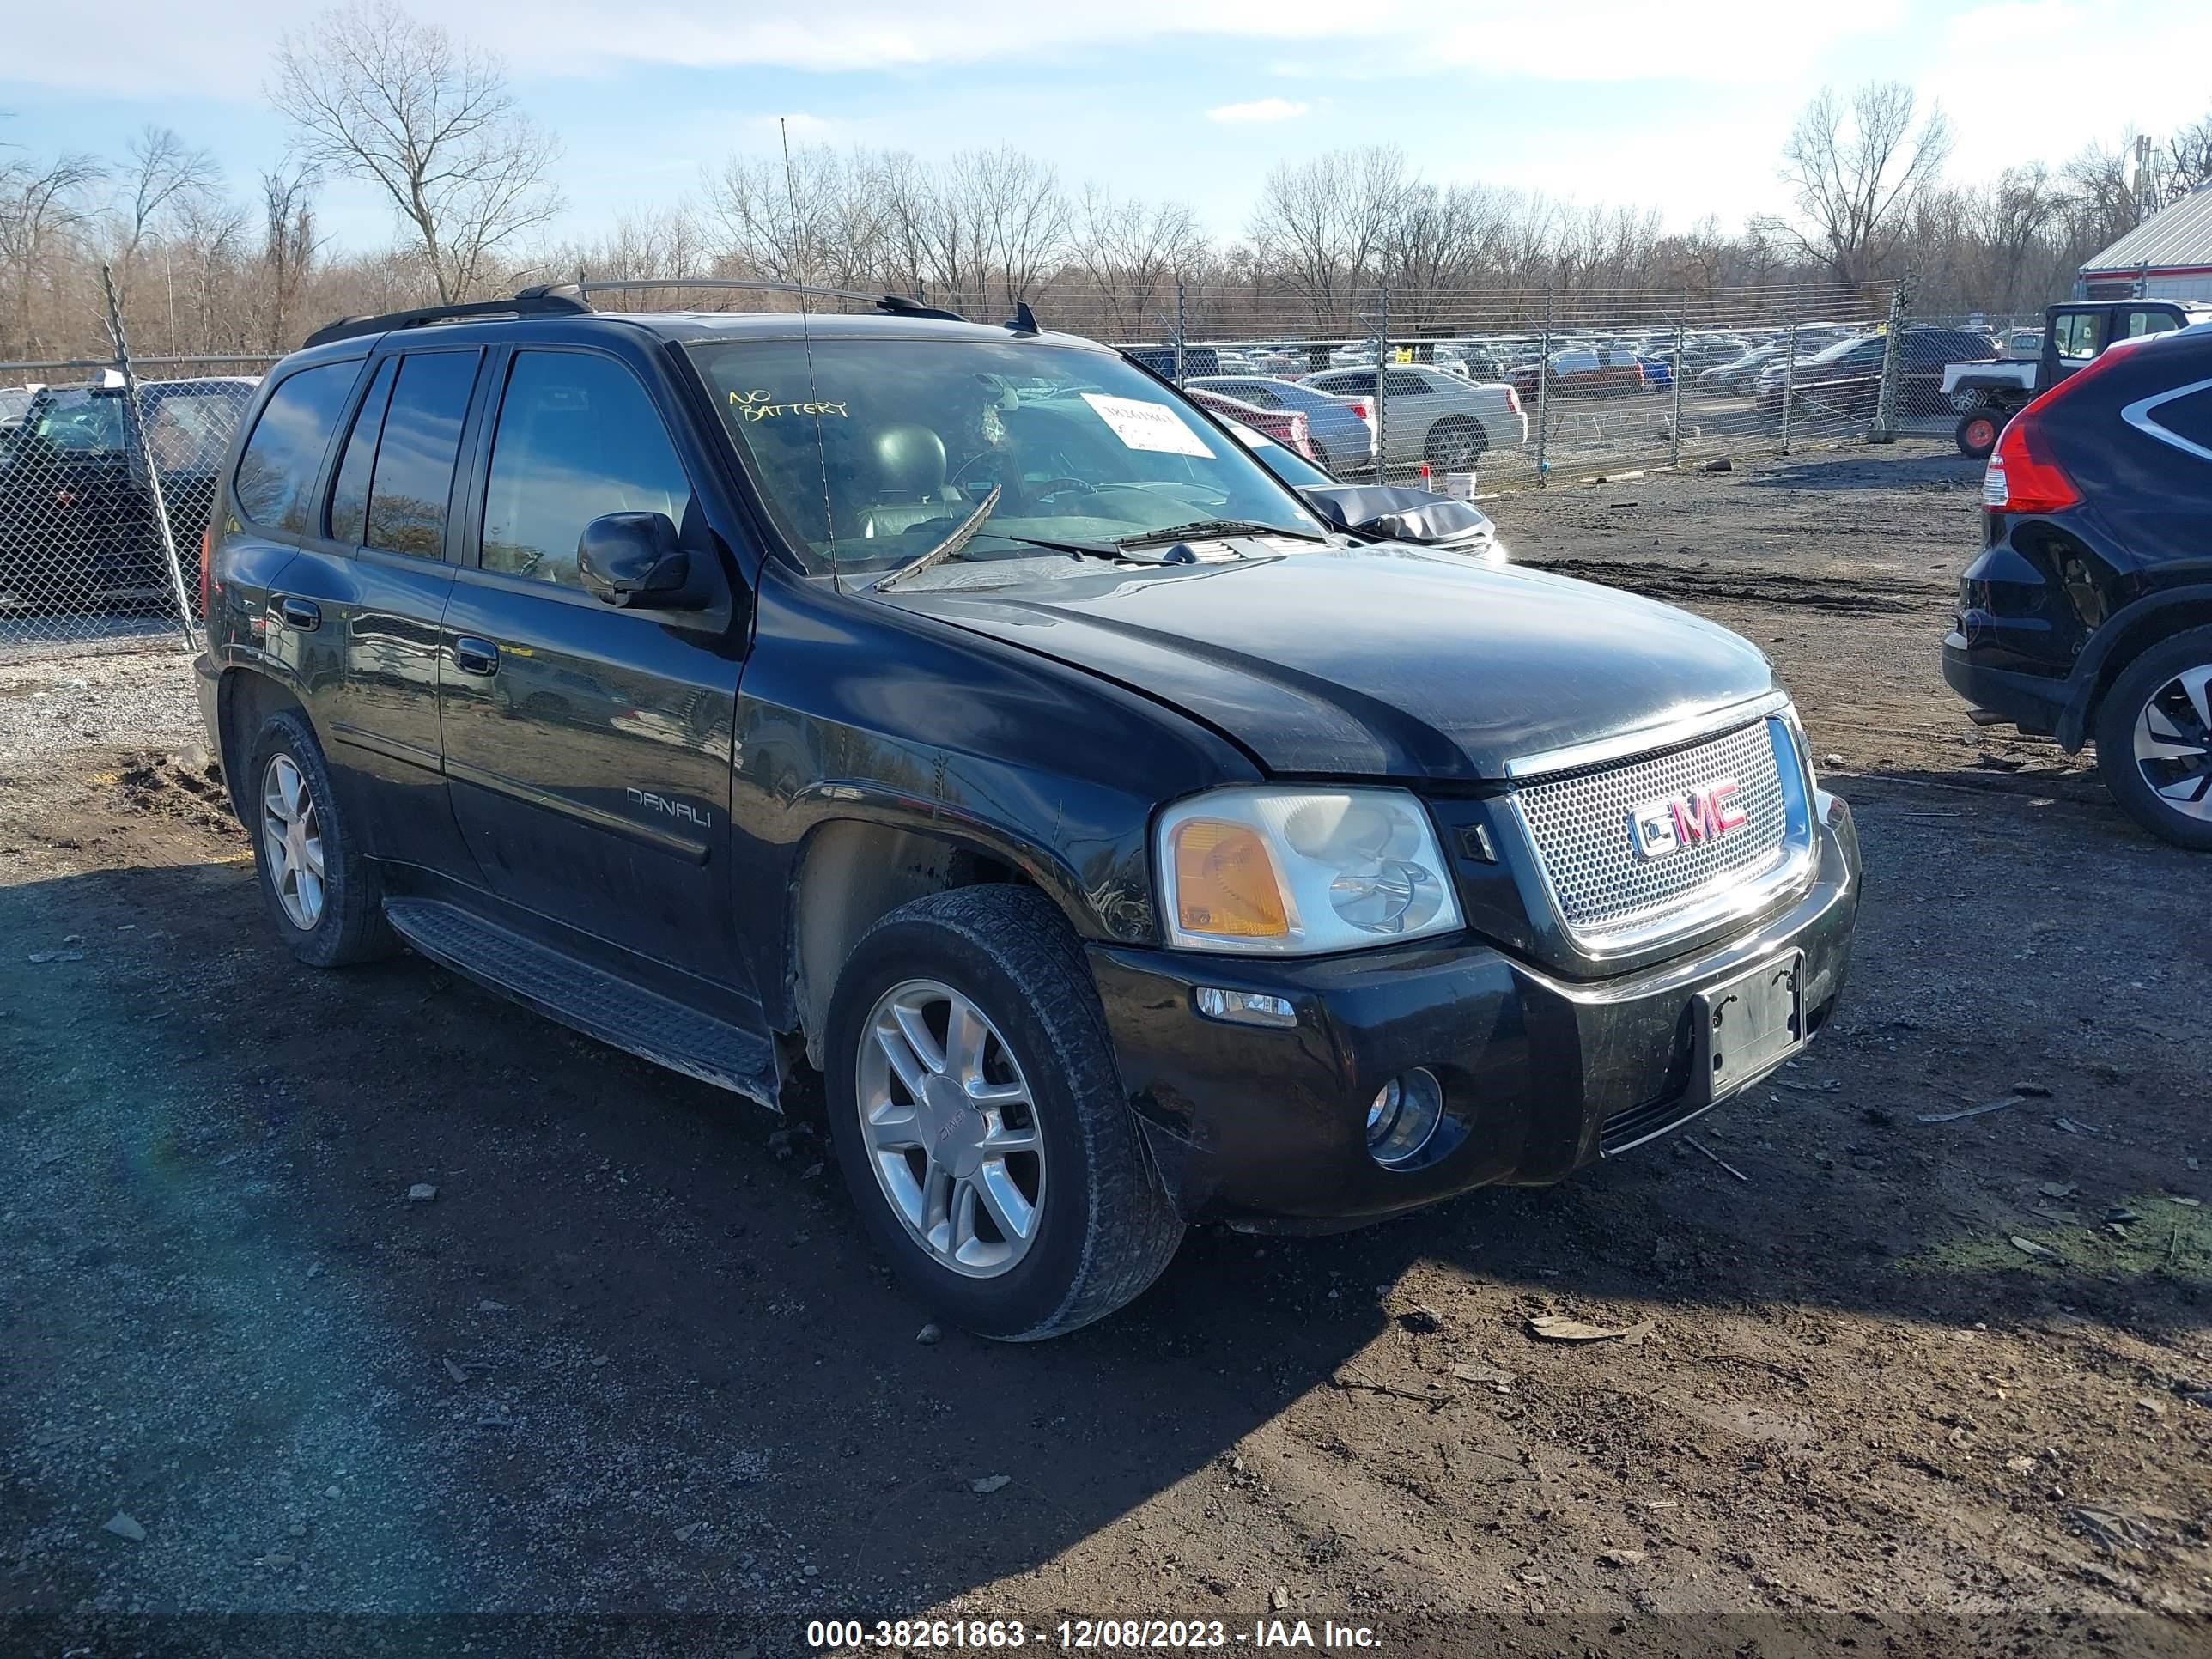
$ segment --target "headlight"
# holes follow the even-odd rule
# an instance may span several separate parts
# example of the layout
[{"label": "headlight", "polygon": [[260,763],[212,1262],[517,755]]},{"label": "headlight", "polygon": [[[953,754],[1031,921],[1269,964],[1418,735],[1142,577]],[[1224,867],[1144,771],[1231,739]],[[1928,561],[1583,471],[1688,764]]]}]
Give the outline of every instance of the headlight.
[{"label": "headlight", "polygon": [[1170,944],[1177,947],[1247,953],[1314,954],[1373,945],[1456,930],[1462,924],[1450,877],[1425,808],[1409,792],[1382,787],[1335,791],[1236,787],[1178,802],[1162,814],[1155,842]]}]

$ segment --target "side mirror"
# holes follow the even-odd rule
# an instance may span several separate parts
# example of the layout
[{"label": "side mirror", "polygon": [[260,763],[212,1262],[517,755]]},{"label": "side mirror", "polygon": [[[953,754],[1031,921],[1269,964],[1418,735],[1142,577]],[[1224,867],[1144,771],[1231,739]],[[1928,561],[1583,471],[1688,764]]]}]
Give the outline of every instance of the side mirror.
[{"label": "side mirror", "polygon": [[604,603],[623,608],[696,609],[701,601],[690,590],[690,558],[678,544],[677,528],[666,514],[657,512],[628,512],[602,515],[588,523],[578,542],[578,566],[585,586]]}]

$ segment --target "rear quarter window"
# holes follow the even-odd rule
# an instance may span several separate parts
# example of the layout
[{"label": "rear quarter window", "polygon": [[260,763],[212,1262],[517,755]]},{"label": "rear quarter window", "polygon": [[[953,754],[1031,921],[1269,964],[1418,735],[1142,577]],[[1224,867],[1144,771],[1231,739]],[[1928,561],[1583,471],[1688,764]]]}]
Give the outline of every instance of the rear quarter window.
[{"label": "rear quarter window", "polygon": [[305,533],[311,528],[313,487],[361,365],[357,359],[303,368],[280,382],[262,410],[240,457],[234,488],[240,511],[246,519],[262,527],[292,533]]},{"label": "rear quarter window", "polygon": [[2158,404],[2143,417],[2153,426],[2194,447],[2198,453],[2212,457],[2212,386]]}]

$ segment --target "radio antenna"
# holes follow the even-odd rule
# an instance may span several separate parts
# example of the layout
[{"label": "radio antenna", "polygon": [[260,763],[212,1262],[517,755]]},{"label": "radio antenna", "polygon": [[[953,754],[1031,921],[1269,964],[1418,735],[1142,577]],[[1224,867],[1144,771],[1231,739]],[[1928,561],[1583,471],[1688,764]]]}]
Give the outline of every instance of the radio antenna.
[{"label": "radio antenna", "polygon": [[[818,405],[820,399],[811,352],[809,285],[811,279],[805,237],[799,222],[798,191],[786,118],[777,118],[786,176],[793,255],[799,278],[797,295],[802,328],[802,340],[807,371],[810,405]],[[814,422],[817,459],[823,497],[825,532],[830,545],[830,572],[834,586],[842,591],[842,578],[835,550],[836,538],[826,465],[826,450],[820,413],[813,412],[808,416]]]}]

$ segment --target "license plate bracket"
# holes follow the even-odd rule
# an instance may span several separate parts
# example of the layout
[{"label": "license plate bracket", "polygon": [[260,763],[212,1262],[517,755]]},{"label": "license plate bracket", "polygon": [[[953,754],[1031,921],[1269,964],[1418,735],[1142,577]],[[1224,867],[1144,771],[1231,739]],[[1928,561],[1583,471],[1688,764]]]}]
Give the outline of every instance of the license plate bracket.
[{"label": "license plate bracket", "polygon": [[1704,1104],[1717,1102],[1743,1089],[1778,1067],[1805,1044],[1802,952],[1794,951],[1769,960],[1695,994],[1690,1000],[1693,1028],[1691,1098]]}]

